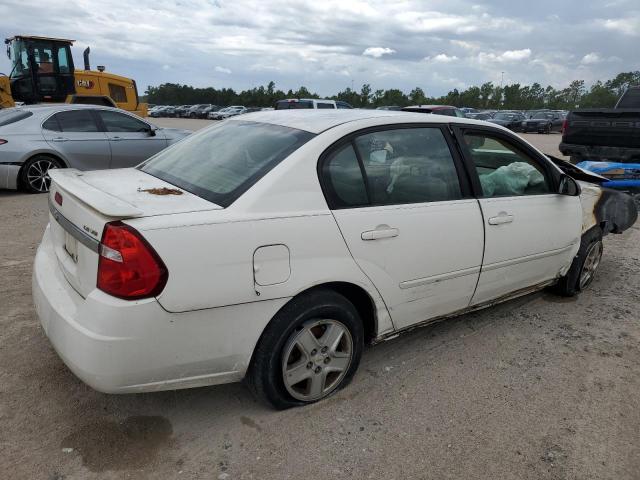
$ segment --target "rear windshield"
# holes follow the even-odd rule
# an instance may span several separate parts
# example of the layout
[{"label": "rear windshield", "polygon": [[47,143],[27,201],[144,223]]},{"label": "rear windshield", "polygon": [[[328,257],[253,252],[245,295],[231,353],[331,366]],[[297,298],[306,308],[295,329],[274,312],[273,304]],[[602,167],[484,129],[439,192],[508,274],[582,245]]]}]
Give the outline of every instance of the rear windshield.
[{"label": "rear windshield", "polygon": [[629,88],[626,92],[622,97],[619,102],[616,108],[640,108],[640,88]]},{"label": "rear windshield", "polygon": [[[276,103],[275,110],[290,109],[313,109],[313,101],[292,101],[282,100],[277,102]],[[330,107],[333,108],[333,106]]]},{"label": "rear windshield", "polygon": [[194,134],[174,146],[162,151],[138,167],[141,170],[223,207],[227,207],[256,182],[281,161],[313,137],[311,133],[291,128],[275,125],[244,121],[228,121]]},{"label": "rear windshield", "polygon": [[0,109],[0,127],[3,126],[14,123],[27,118],[33,115],[33,112],[17,109],[13,109]]}]

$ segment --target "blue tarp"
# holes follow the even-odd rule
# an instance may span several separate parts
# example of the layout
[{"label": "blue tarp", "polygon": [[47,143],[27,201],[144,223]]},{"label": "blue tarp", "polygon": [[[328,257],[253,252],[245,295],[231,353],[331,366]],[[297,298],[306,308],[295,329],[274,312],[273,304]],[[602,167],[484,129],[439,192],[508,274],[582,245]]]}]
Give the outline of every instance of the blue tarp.
[{"label": "blue tarp", "polygon": [[610,179],[608,182],[602,183],[604,187],[619,189],[640,188],[640,163],[628,163],[606,162],[582,161],[575,166],[583,169],[603,176]]}]

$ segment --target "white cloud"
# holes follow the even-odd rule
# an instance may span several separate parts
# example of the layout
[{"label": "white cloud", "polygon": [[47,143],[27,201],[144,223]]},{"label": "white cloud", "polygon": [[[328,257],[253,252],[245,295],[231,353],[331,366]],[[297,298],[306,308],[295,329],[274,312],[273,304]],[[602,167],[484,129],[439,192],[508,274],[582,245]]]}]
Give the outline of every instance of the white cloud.
[{"label": "white cloud", "polygon": [[365,49],[362,55],[376,58],[380,58],[384,55],[390,55],[396,53],[396,50],[386,47],[370,47]]},{"label": "white cloud", "polygon": [[614,19],[605,19],[602,23],[605,29],[621,33],[632,36],[640,36],[640,15],[635,17]]},{"label": "white cloud", "polygon": [[531,57],[531,50],[527,48],[528,49],[516,50],[511,50],[505,51],[501,54],[481,52],[479,53],[477,58],[480,63],[501,63],[516,62],[528,59]]},{"label": "white cloud", "polygon": [[456,55],[450,56],[444,53],[442,53],[432,57],[427,56],[423,59],[426,61],[430,61],[438,63],[450,63],[459,60],[459,59]]},{"label": "white cloud", "polygon": [[594,64],[598,63],[602,61],[602,59],[599,54],[596,53],[596,52],[592,52],[587,54],[582,58],[581,63],[585,65]]},{"label": "white cloud", "polygon": [[217,72],[226,74],[230,74],[233,72],[229,69],[224,67],[218,66],[216,66],[214,70]]}]

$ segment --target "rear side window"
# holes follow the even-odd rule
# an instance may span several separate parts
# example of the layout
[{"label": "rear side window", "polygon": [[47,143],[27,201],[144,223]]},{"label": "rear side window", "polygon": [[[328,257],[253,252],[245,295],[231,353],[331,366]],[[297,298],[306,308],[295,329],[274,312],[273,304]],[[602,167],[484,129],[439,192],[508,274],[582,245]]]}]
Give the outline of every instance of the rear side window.
[{"label": "rear side window", "polygon": [[[43,126],[48,129],[54,129],[54,131],[71,132],[97,132],[98,130],[97,126],[91,113],[89,110],[76,110],[74,111],[60,112],[51,117]],[[49,128],[49,126],[54,127],[55,123],[53,122],[57,122],[57,129],[53,128]]]},{"label": "rear side window", "polygon": [[622,97],[619,102],[616,108],[640,108],[640,88],[629,88],[626,92]]},{"label": "rear side window", "polygon": [[280,162],[312,138],[314,135],[305,131],[271,124],[243,121],[230,121],[191,135],[174,146],[162,151],[139,167],[143,171],[224,207],[229,205]]},{"label": "rear side window", "polygon": [[0,127],[17,122],[30,117],[34,114],[30,111],[26,111],[17,109],[7,109],[1,110],[0,108]]},{"label": "rear side window", "polygon": [[368,205],[368,200],[365,183],[359,163],[351,142],[338,150],[329,157],[323,164],[323,176],[325,179],[325,186],[329,190],[328,194],[333,200],[333,206],[337,208],[346,208]]},{"label": "rear side window", "polygon": [[323,161],[321,175],[325,194],[331,208],[348,208],[365,206],[409,204],[462,199],[461,188],[454,160],[443,133],[438,127],[396,129],[379,131],[359,136],[350,143],[331,154]]},{"label": "rear side window", "polygon": [[443,134],[439,128],[408,128],[381,131],[364,135],[356,138],[355,143],[366,174],[371,204],[378,205],[401,204],[453,200],[462,198],[461,189],[453,158]]},{"label": "rear side window", "polygon": [[317,103],[317,108],[320,109],[333,109],[335,108],[333,104],[327,103]]}]

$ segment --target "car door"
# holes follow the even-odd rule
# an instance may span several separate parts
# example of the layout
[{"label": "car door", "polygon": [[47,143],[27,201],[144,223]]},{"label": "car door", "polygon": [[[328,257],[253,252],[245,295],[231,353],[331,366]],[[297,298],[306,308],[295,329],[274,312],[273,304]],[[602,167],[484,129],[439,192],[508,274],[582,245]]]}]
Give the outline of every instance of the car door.
[{"label": "car door", "polygon": [[100,132],[94,117],[89,109],[80,109],[57,112],[42,123],[42,133],[47,143],[54,149],[59,152],[62,158],[66,160],[69,167],[84,170],[93,170],[109,168],[111,157],[111,151],[108,139],[104,132]]},{"label": "car door", "polygon": [[449,133],[445,128],[420,126],[391,126],[346,138],[321,159],[320,174],[327,200],[353,258],[379,291],[389,310],[395,327],[401,328],[468,307],[476,285],[481,264],[484,238],[481,213],[477,200],[471,197],[459,159],[449,146]]},{"label": "car door", "polygon": [[111,147],[111,168],[123,168],[135,166],[166,147],[167,141],[164,134],[160,130],[155,130],[147,123],[131,115],[112,110],[104,110],[100,109],[96,111]]},{"label": "car door", "polygon": [[455,129],[457,137],[462,148],[483,213],[485,230],[485,248],[481,275],[471,304],[479,304],[556,278],[563,267],[569,264],[579,245],[582,221],[582,212],[579,197],[558,194],[560,174],[551,163],[524,143],[508,134],[491,129],[471,127]]}]

